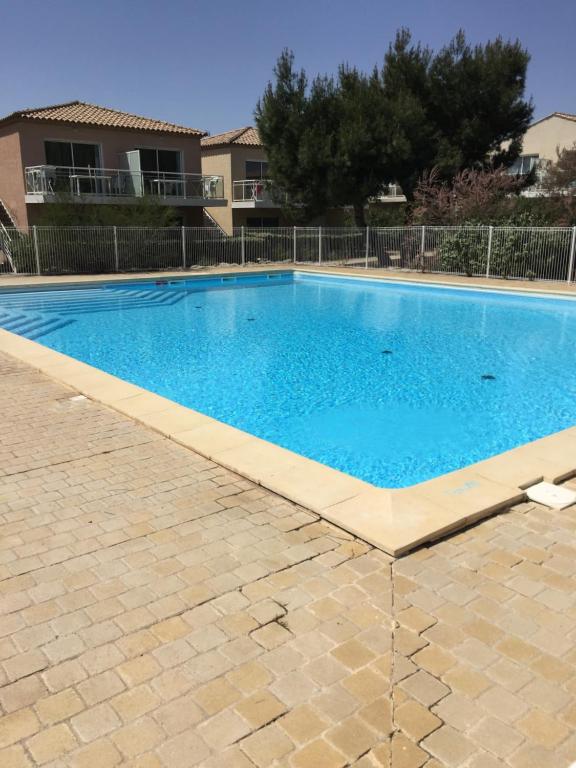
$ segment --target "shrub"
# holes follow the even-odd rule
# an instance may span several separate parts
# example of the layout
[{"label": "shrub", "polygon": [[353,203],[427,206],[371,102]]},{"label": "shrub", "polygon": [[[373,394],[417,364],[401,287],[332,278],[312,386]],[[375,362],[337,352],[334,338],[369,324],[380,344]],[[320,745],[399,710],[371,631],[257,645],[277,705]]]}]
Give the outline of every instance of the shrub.
[{"label": "shrub", "polygon": [[440,265],[443,270],[455,273],[462,273],[469,277],[486,273],[487,261],[487,230],[483,227],[472,228],[466,227],[449,233],[443,240],[438,249],[438,257]]}]

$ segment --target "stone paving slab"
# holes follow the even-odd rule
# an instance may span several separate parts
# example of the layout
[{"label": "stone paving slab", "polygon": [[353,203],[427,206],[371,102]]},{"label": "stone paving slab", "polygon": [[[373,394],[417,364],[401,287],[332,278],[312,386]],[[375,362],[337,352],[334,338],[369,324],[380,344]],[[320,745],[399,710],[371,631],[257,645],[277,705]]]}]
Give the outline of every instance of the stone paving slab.
[{"label": "stone paving slab", "polygon": [[576,510],[551,511],[532,503],[522,504],[396,561],[313,515],[128,418],[88,399],[7,356],[0,357],[0,766],[185,768],[320,767],[467,768],[567,768],[576,758]]}]

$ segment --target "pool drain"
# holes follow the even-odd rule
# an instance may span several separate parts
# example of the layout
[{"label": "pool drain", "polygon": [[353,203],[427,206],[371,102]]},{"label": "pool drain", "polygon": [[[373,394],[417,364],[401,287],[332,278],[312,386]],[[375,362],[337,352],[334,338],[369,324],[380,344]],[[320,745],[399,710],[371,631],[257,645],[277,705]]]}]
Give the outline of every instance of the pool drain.
[{"label": "pool drain", "polygon": [[481,377],[482,380],[495,380],[496,378],[494,375],[490,374],[483,374]]}]

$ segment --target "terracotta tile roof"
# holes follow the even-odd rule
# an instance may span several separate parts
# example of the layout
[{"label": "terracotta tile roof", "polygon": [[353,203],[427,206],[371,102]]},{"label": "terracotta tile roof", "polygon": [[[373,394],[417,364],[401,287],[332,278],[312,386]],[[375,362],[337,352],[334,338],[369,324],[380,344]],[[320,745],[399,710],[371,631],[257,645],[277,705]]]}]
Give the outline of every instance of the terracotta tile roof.
[{"label": "terracotta tile roof", "polygon": [[257,129],[252,126],[247,126],[239,129],[233,130],[203,138],[201,142],[202,147],[212,147],[230,145],[263,146]]},{"label": "terracotta tile roof", "polygon": [[529,127],[532,127],[540,123],[555,117],[571,121],[576,122],[576,115],[574,114],[558,112],[554,112],[541,118],[532,123]]},{"label": "terracotta tile roof", "polygon": [[553,115],[558,117],[576,122],[576,115],[574,114],[557,112]]},{"label": "terracotta tile roof", "polygon": [[79,101],[71,102],[34,109],[27,109],[14,112],[0,119],[0,124],[17,121],[27,121],[58,122],[144,131],[166,134],[182,134],[200,136],[205,136],[206,132],[166,122]]}]

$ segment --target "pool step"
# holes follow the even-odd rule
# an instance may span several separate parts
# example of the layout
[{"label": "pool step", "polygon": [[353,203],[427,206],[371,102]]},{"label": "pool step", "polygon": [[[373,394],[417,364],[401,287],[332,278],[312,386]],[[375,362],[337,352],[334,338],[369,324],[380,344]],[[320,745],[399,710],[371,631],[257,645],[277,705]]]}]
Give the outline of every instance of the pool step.
[{"label": "pool step", "polygon": [[144,307],[145,306],[171,306],[181,301],[190,291],[186,290],[160,289],[140,289],[134,290],[117,288],[109,289],[82,289],[51,292],[50,297],[42,296],[42,292],[32,293],[18,293],[2,296],[2,308],[16,310],[33,310],[50,313],[55,312],[62,315]]},{"label": "pool step", "polygon": [[0,312],[0,327],[4,329],[33,340],[35,340],[51,332],[70,324],[73,320],[60,317],[47,317],[19,314],[15,315],[4,312]]}]

